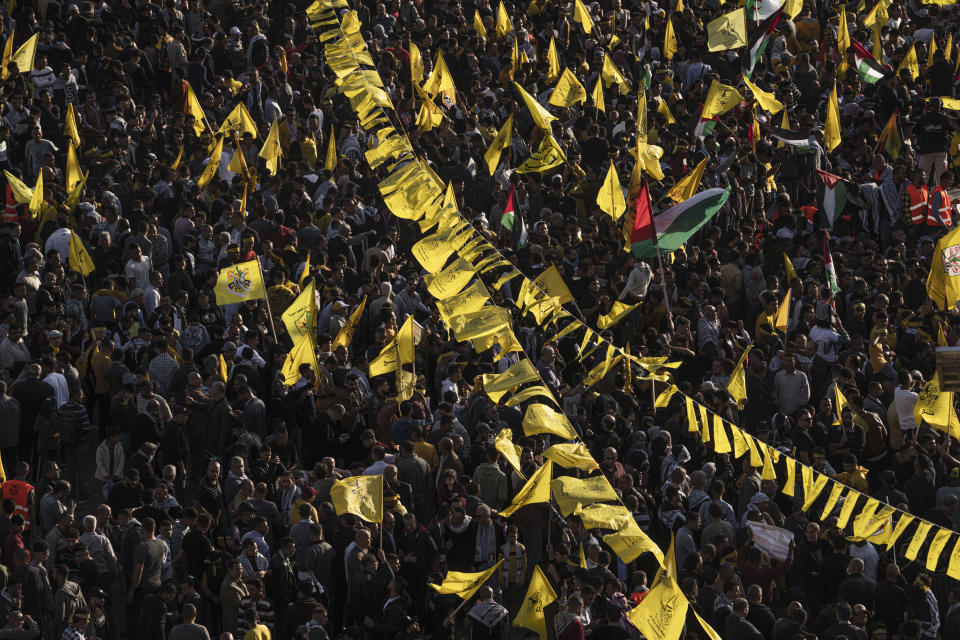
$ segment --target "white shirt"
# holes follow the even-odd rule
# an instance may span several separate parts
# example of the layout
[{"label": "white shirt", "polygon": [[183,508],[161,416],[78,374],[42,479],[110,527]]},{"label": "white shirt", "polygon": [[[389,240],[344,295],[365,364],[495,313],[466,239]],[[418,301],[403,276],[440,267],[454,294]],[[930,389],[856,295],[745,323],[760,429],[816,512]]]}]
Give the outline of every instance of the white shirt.
[{"label": "white shirt", "polygon": [[149,276],[152,266],[149,258],[141,255],[141,261],[138,262],[132,259],[127,262],[125,269],[125,273],[126,277],[133,279],[137,288],[145,291],[150,284],[149,280]]},{"label": "white shirt", "polygon": [[904,431],[910,431],[916,429],[917,425],[914,418],[914,408],[918,399],[918,394],[914,392],[904,389],[898,386],[895,390],[894,397],[894,402],[898,417],[900,428]]},{"label": "white shirt", "polygon": [[618,297],[618,300],[623,301],[629,296],[640,299],[645,298],[652,275],[650,267],[644,262],[640,261],[635,264],[628,276],[627,282]]},{"label": "white shirt", "polygon": [[57,409],[60,409],[65,403],[69,401],[69,391],[66,378],[62,374],[55,372],[50,372],[44,379],[54,390],[57,403]]},{"label": "white shirt", "polygon": [[50,234],[45,244],[45,254],[51,250],[56,250],[60,257],[62,263],[67,263],[69,259],[69,250],[70,240],[72,233],[69,228],[59,228]]}]

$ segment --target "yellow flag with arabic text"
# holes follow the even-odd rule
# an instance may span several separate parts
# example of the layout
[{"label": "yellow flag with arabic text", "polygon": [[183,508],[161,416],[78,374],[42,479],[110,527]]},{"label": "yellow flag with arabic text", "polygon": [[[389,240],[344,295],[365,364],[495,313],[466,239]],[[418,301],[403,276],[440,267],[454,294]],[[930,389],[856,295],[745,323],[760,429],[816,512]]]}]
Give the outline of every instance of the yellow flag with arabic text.
[{"label": "yellow flag with arabic text", "polygon": [[547,636],[546,621],[544,611],[546,607],[556,600],[557,596],[543,572],[539,566],[535,566],[526,594],[513,621],[513,625],[535,631],[542,640],[546,640]]},{"label": "yellow flag with arabic text", "polygon": [[383,475],[370,475],[368,476],[354,476],[335,481],[330,490],[330,496],[337,515],[348,513],[355,515],[368,522],[382,522],[383,514]]},{"label": "yellow flag with arabic text", "polygon": [[532,504],[548,502],[550,500],[553,463],[549,460],[535,472],[513,498],[509,506],[499,512],[501,516],[508,517],[522,507]]},{"label": "yellow flag with arabic text", "polygon": [[467,602],[478,589],[486,583],[501,567],[503,560],[499,560],[496,564],[485,571],[473,573],[450,571],[445,576],[441,585],[429,583],[430,587],[440,594],[449,594],[456,595]]}]

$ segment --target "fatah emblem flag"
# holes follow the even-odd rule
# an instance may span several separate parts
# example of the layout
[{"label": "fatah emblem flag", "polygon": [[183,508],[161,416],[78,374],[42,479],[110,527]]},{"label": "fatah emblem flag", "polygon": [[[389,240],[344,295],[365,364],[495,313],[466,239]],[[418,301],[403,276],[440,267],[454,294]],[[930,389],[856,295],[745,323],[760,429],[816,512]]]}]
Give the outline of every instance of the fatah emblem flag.
[{"label": "fatah emblem flag", "polygon": [[374,475],[372,476],[353,476],[335,482],[330,490],[331,499],[337,514],[350,513],[359,517],[368,522],[381,522],[383,514],[383,475]]},{"label": "fatah emblem flag", "polygon": [[960,226],[941,238],[936,245],[927,282],[927,293],[940,310],[946,311],[954,309],[960,297]]},{"label": "fatah emblem flag", "polygon": [[543,572],[539,566],[535,566],[526,595],[513,622],[515,626],[526,628],[537,632],[542,640],[546,640],[547,634],[544,610],[547,606],[556,600],[557,596]]},{"label": "fatah emblem flag", "polygon": [[674,640],[679,637],[686,619],[688,601],[677,584],[675,562],[674,543],[672,539],[668,551],[664,556],[664,562],[651,587],[639,605],[627,614],[628,618],[647,640]]},{"label": "fatah emblem flag", "polygon": [[707,24],[708,38],[708,50],[712,52],[738,48],[747,44],[745,10],[741,8],[713,20]]},{"label": "fatah emblem flag", "polygon": [[503,563],[502,559],[493,566],[483,572],[472,573],[453,571],[448,572],[440,586],[430,583],[430,587],[440,594],[454,594],[465,600],[469,600],[478,589],[490,579],[500,568]]},{"label": "fatah emblem flag", "polygon": [[281,316],[285,326],[293,341],[297,342],[302,336],[315,330],[317,326],[317,305],[315,281],[311,280]]},{"label": "fatah emblem flag", "polygon": [[253,260],[228,266],[220,271],[214,290],[217,304],[222,305],[231,304],[253,299],[260,299],[266,297],[260,266],[256,260]]}]

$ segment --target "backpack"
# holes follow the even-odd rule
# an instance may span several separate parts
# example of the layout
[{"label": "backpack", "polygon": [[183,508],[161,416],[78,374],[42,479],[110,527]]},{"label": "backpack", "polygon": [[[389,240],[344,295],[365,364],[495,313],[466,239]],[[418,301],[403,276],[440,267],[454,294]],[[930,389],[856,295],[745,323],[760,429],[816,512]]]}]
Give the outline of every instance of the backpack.
[{"label": "backpack", "polygon": [[68,447],[76,444],[78,439],[76,414],[72,407],[73,406],[65,405],[57,411],[55,431],[59,433],[61,444]]}]

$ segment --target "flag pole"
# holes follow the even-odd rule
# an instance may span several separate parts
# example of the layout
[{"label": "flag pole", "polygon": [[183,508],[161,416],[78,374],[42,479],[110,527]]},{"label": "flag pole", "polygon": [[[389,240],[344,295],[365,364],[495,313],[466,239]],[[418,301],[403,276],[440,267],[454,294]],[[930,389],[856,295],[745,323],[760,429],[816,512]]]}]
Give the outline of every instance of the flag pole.
[{"label": "flag pole", "polygon": [[262,266],[259,257],[256,260],[263,285],[264,285],[265,301],[272,335],[275,341],[278,341],[276,331],[269,299],[269,295],[267,282],[263,275]]},{"label": "flag pole", "polygon": [[[654,223],[654,243],[656,247],[661,279],[663,286],[665,303],[668,314],[672,313],[669,299],[669,295],[666,288],[665,275],[659,244],[655,221]],[[651,213],[651,221],[653,221],[652,206],[649,193],[649,187],[645,177],[644,180],[644,184],[648,203],[648,207]],[[651,385],[652,393],[656,393],[653,390],[653,385],[651,380]],[[654,404],[655,402],[655,395],[654,397]]]}]

